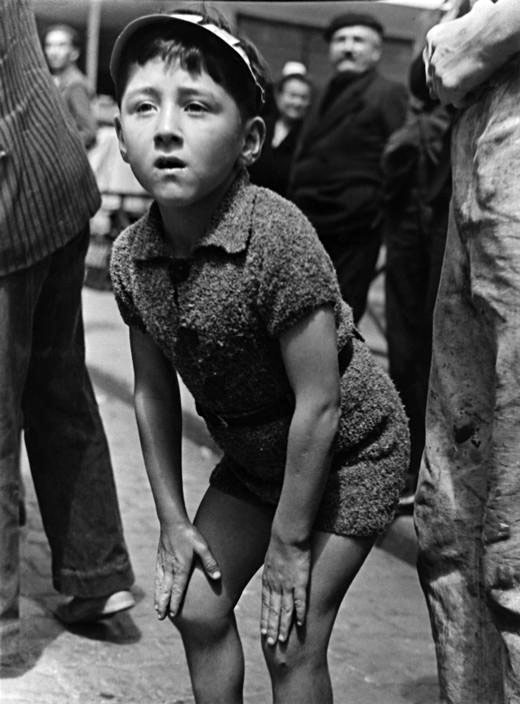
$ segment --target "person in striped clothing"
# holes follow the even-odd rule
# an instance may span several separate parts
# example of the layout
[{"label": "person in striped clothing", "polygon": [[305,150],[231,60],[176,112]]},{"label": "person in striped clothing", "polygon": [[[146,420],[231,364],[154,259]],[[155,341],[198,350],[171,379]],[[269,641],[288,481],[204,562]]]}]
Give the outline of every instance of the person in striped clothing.
[{"label": "person in striped clothing", "polygon": [[19,580],[20,435],[23,427],[26,448],[44,525],[51,549],[54,588],[74,598],[60,606],[56,616],[67,622],[89,621],[133,605],[134,600],[129,588],[135,580],[124,540],[107,441],[85,364],[81,296],[89,219],[100,205],[99,194],[81,140],[46,66],[29,0],[0,0],[0,255],[0,663],[14,662],[20,653]]}]

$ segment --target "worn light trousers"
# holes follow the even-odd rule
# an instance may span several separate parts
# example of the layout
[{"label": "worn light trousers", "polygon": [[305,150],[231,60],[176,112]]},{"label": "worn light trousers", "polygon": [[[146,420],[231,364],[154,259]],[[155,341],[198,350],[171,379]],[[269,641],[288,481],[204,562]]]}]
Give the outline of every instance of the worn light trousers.
[{"label": "worn light trousers", "polygon": [[442,701],[451,704],[520,704],[520,68],[518,60],[502,70],[482,96],[458,120],[453,133],[453,194],[445,257],[434,317],[434,340],[426,423],[427,436],[416,501],[415,520],[419,543],[419,574],[428,604],[436,648]]},{"label": "worn light trousers", "polygon": [[98,408],[86,367],[81,300],[85,256],[88,240],[88,229],[65,246],[31,267],[0,278],[0,661],[19,649],[19,552],[20,442],[22,429],[43,523],[51,551],[53,584],[56,589],[66,594],[84,597],[104,596],[129,587],[134,578],[124,539],[108,447]]}]

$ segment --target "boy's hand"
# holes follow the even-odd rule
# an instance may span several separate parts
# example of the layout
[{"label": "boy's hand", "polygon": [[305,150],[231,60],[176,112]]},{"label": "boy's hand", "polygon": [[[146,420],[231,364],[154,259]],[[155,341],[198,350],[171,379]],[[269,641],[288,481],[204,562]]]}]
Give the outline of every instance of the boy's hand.
[{"label": "boy's hand", "polygon": [[165,529],[161,528],[156,564],[155,585],[155,608],[159,619],[163,619],[168,615],[172,618],[176,616],[180,608],[192,569],[194,560],[198,556],[205,572],[210,579],[217,580],[221,575],[217,562],[211,553],[205,540],[196,528],[190,523],[185,526]]},{"label": "boy's hand", "polygon": [[508,56],[504,54],[498,41],[496,5],[490,0],[477,0],[471,11],[460,18],[436,25],[428,32],[423,56],[426,68],[427,82],[431,92],[444,104],[451,104],[459,108],[465,107],[469,102],[472,92],[479,87],[507,60]]},{"label": "boy's hand", "polygon": [[287,640],[294,617],[298,626],[303,625],[305,619],[307,607],[307,593],[310,571],[311,558],[309,546],[298,546],[285,542],[272,536],[266,555],[262,579],[261,634],[267,637],[268,645],[275,645],[277,641],[283,642]]}]

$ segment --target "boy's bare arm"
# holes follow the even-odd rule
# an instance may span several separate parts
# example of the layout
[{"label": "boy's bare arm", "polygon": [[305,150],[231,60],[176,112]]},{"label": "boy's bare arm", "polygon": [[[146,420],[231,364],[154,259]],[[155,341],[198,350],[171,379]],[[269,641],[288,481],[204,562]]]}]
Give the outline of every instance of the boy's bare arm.
[{"label": "boy's bare arm", "polygon": [[520,0],[498,0],[494,3],[490,0],[477,0],[470,12],[460,18],[436,25],[431,29],[426,38],[425,59],[428,83],[432,92],[445,104],[451,104],[457,107],[465,107],[470,99],[472,92],[479,88],[491,75],[514,55],[520,51]]},{"label": "boy's bare arm", "polygon": [[162,524],[189,522],[183,498],[181,452],[182,420],[179,388],[175,372],[149,337],[139,330],[131,328],[130,339],[134,372],[134,404],[142,450],[159,519]]},{"label": "boy's bare arm", "polygon": [[219,568],[205,540],[189,519],[184,502],[181,453],[182,439],[182,416],[179,387],[176,372],[150,338],[139,330],[131,328],[130,337],[135,380],[134,403],[142,450],[161,528],[156,565],[155,590],[155,608],[161,620],[168,614],[172,617],[178,613],[189,579],[194,559],[198,558],[207,575],[213,579],[220,579]]},{"label": "boy's bare arm", "polygon": [[284,479],[280,500],[273,521],[270,544],[266,555],[263,572],[261,630],[271,645],[278,640],[285,641],[288,637],[293,617],[300,626],[305,620],[308,583],[310,571],[310,536],[329,472],[332,445],[337,429],[340,411],[338,360],[333,310],[320,309],[282,337],[281,346],[285,367],[295,395],[296,403],[289,431]]}]

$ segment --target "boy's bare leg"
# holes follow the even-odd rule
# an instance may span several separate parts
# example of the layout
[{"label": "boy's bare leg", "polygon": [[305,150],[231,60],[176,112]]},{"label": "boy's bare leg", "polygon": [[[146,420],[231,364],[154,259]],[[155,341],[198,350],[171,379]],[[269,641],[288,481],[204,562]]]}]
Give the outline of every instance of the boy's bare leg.
[{"label": "boy's bare leg", "polygon": [[350,538],[317,531],[313,536],[312,551],[312,566],[307,616],[303,629],[292,628],[287,643],[270,646],[264,641],[263,647],[272,682],[274,704],[331,704],[333,700],[327,660],[327,650],[331,632],[342,599],[368,554],[374,542],[373,538]]},{"label": "boy's bare leg", "polygon": [[221,569],[222,580],[212,584],[199,567],[194,569],[180,614],[173,620],[181,634],[185,648],[196,704],[243,704],[244,659],[233,610],[244,588],[263,563],[270,536],[271,516],[268,511],[210,488],[204,496],[196,516],[195,523],[205,538]]},{"label": "boy's bare leg", "polygon": [[[263,563],[270,537],[271,517],[267,511],[210,488],[202,500],[195,522],[203,534],[222,571],[222,583],[211,583],[199,567],[194,570],[180,615],[173,620],[183,637],[196,704],[243,704],[244,659],[233,610],[244,588]],[[271,678],[274,704],[331,704],[332,696],[327,660],[327,650],[331,632],[342,599],[373,545],[373,538],[358,539],[317,532],[313,535],[311,583],[305,629],[292,628],[288,643],[270,646],[264,641],[263,648]]]}]

